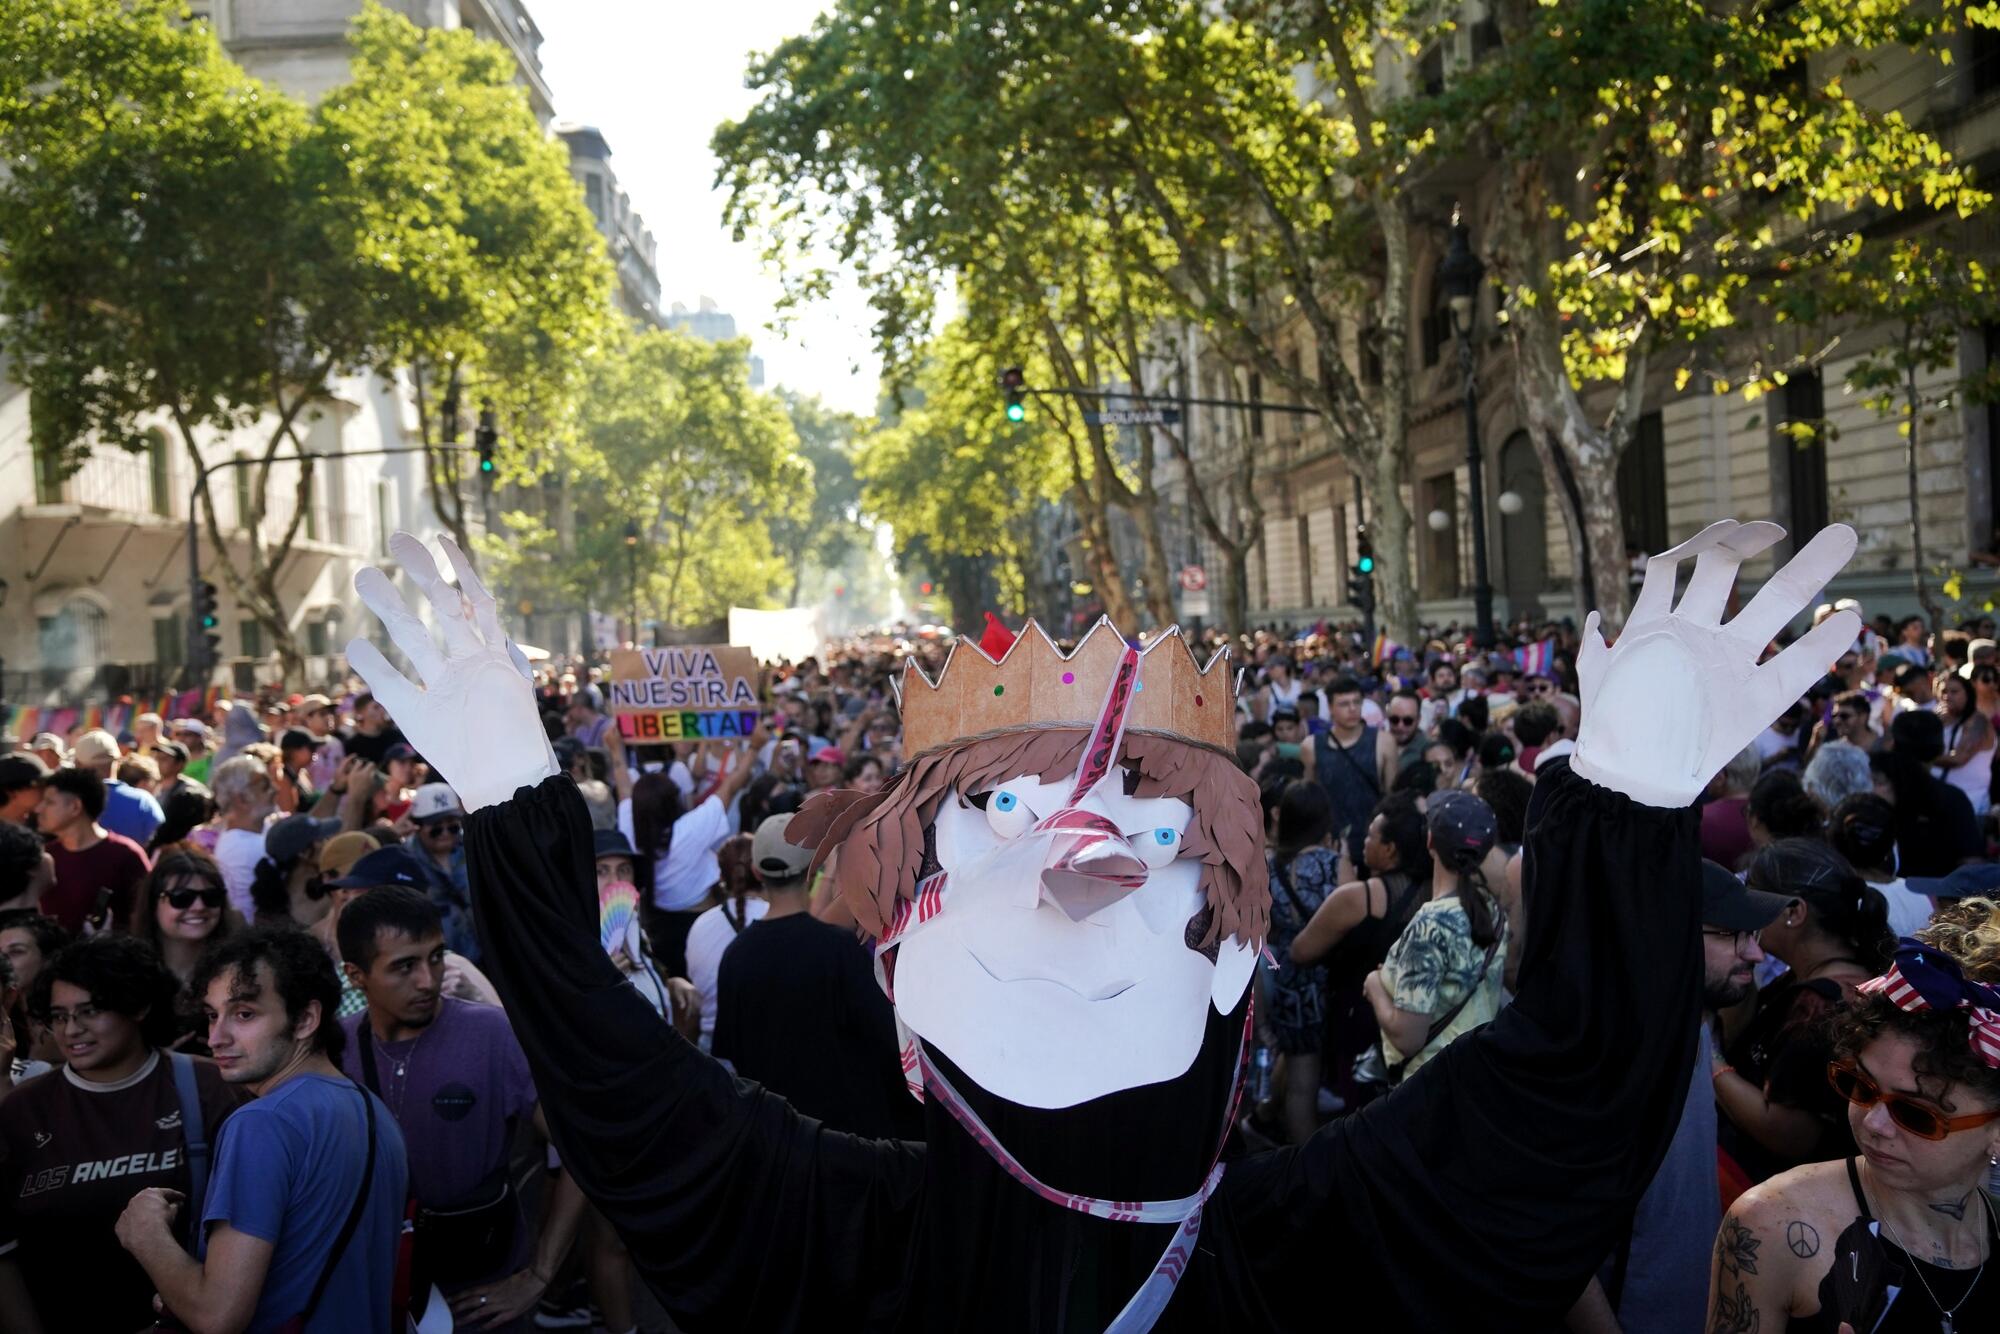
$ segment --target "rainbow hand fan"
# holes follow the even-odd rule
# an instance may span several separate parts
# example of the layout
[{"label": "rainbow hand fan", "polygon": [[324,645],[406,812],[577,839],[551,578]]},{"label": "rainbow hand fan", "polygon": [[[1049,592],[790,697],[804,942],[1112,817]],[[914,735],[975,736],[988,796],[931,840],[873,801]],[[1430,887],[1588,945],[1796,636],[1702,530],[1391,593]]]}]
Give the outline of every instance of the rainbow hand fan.
[{"label": "rainbow hand fan", "polygon": [[629,959],[636,963],[640,958],[640,926],[638,918],[638,891],[631,883],[608,884],[600,889],[600,939],[607,953],[614,953],[622,947]]}]

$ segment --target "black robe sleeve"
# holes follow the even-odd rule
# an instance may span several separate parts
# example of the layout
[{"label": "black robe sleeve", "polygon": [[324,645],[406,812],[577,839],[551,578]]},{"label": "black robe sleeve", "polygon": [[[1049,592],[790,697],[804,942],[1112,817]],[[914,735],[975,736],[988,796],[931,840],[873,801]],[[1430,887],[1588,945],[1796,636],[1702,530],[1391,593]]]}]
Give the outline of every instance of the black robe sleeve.
[{"label": "black robe sleeve", "polygon": [[485,961],[532,1069],[556,1148],[589,1199],[617,1227],[642,1275],[687,1332],[873,1327],[899,1300],[921,1195],[922,1147],[911,1143],[860,1139],[822,1128],[755,1084],[738,1080],[679,1036],[613,965],[599,942],[591,825],[573,781],[558,775],[468,819],[469,874]]},{"label": "black robe sleeve", "polygon": [[1324,1129],[1304,1146],[1249,1158],[1227,1169],[1214,1222],[1224,1306],[1269,1328],[1307,1328],[1324,1322],[1328,1293],[1364,1284],[1391,1329],[1500,1331],[1554,1327],[1625,1225],[1663,1156],[1679,1119],[1695,1051],[1702,980],[1698,827],[1695,811],[1649,808],[1574,776],[1564,762],[1538,776],[1530,811],[1525,876],[1532,902],[1518,996],[1493,1023],[1453,1043],[1385,1099]]}]

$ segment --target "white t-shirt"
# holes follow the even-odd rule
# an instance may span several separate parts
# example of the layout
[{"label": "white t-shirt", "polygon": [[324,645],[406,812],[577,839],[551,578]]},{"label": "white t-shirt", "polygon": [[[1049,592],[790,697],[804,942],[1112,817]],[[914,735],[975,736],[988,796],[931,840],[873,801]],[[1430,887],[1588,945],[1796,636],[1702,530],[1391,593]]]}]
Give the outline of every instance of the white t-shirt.
[{"label": "white t-shirt", "polygon": [[1887,899],[1889,925],[1892,932],[1899,938],[1913,934],[1928,925],[1933,912],[1933,906],[1929,897],[1910,890],[1903,878],[1874,885]]},{"label": "white t-shirt", "polygon": [[252,890],[257,865],[266,855],[263,833],[236,829],[225,829],[218,836],[214,851],[214,858],[223,876],[229,902],[247,921],[255,919],[255,911]]},{"label": "white t-shirt", "polygon": [[[723,953],[739,934],[720,905],[703,912],[692,925],[685,946],[688,980],[701,996],[699,1044],[704,1051],[709,1050],[716,1019],[717,979]],[[759,920],[768,912],[769,902],[759,897],[747,897],[744,902],[745,927]]]},{"label": "white t-shirt", "polygon": [[[717,796],[711,796],[676,819],[667,850],[655,863],[652,896],[653,906],[662,911],[686,911],[698,905],[721,877],[715,850],[736,830],[729,812]],[[636,845],[629,797],[618,804],[618,829]]]}]

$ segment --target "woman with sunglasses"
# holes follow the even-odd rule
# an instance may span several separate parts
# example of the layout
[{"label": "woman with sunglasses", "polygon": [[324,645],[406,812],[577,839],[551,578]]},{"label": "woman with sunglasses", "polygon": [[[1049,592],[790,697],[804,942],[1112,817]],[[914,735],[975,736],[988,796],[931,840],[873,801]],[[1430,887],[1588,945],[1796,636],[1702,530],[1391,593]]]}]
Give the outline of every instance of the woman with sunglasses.
[{"label": "woman with sunglasses", "polygon": [[1753,858],[1745,880],[1749,887],[1791,901],[1759,937],[1764,952],[1788,965],[1788,970],[1759,993],[1753,1014],[1727,1047],[1727,1061],[1713,1071],[1713,1085],[1721,1115],[1720,1146],[1753,1182],[1799,1164],[1831,1158],[1852,1150],[1840,1101],[1829,1091],[1823,1074],[1830,1055],[1827,1022],[1860,984],[1885,969],[1894,946],[1883,893],[1863,881],[1837,852],[1818,839],[1786,838],[1761,849]]},{"label": "woman with sunglasses", "polygon": [[2000,668],[1989,663],[1972,665],[1967,676],[1971,683],[1978,712],[1996,725],[2000,727]]},{"label": "woman with sunglasses", "polygon": [[1723,1221],[1712,1260],[1708,1328],[1807,1331],[2000,1331],[2000,1226],[1986,1185],[2000,1155],[2000,904],[1969,898],[1940,912],[1929,927],[1903,940],[1885,973],[1864,983],[1834,1025],[1833,1058],[1824,1077],[1842,1102],[1859,1154],[1794,1169],[1740,1196]]},{"label": "woman with sunglasses", "polygon": [[[128,928],[131,935],[150,946],[184,989],[203,951],[212,943],[225,939],[245,925],[229,903],[220,868],[208,854],[190,844],[178,844],[162,850],[142,887]],[[174,1049],[206,1055],[204,1026],[191,1005],[176,1014],[176,1032],[168,1045]]]}]

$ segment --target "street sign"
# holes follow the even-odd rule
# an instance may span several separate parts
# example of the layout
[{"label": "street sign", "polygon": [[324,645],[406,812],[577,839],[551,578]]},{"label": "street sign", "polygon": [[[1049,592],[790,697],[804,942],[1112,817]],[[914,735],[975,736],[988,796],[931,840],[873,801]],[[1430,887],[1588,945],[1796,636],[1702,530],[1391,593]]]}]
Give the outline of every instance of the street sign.
[{"label": "street sign", "polygon": [[1131,409],[1109,410],[1083,413],[1086,423],[1095,425],[1178,424],[1180,420],[1179,409],[1167,408],[1163,409]]},{"label": "street sign", "polygon": [[1207,586],[1205,570],[1201,565],[1190,564],[1183,567],[1179,574],[1179,584],[1182,589],[1189,592],[1197,592],[1205,590]]},{"label": "street sign", "polygon": [[1190,618],[1206,617],[1211,614],[1209,596],[1206,590],[1184,592],[1180,604],[1180,615]]}]

